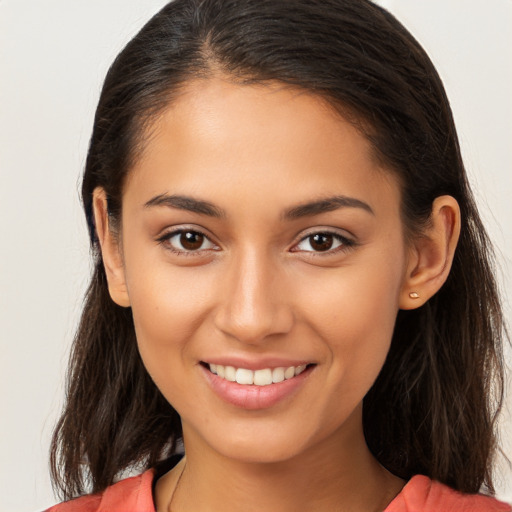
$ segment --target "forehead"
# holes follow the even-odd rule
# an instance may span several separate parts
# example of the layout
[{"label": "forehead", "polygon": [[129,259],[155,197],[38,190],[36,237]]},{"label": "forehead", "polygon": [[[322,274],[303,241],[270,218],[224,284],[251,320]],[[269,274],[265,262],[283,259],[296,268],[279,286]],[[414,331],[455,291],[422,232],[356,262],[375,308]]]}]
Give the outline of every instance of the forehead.
[{"label": "forehead", "polygon": [[149,197],[171,192],[219,195],[236,186],[257,193],[265,194],[269,202],[272,197],[289,197],[292,203],[312,198],[331,195],[334,188],[339,194],[373,196],[376,200],[387,190],[398,204],[398,187],[394,175],[380,166],[367,139],[321,97],[277,83],[250,85],[240,85],[226,79],[216,78],[193,82],[187,85],[179,97],[150,124],[144,150],[129,176],[125,192],[136,191]]}]

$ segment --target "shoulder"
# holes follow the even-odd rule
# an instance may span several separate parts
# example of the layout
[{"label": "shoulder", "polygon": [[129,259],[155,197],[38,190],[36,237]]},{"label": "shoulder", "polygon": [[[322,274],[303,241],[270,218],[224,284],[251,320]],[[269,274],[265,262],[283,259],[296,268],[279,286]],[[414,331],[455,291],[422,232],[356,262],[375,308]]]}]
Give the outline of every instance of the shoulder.
[{"label": "shoulder", "polygon": [[80,497],[54,506],[45,512],[155,512],[154,507],[152,489],[152,485],[154,477],[154,470],[149,470],[142,474],[122,480],[105,489],[102,493]]},{"label": "shoulder", "polygon": [[512,512],[512,507],[491,497],[478,494],[463,494],[456,491],[441,483],[434,481],[425,476],[417,475],[408,482],[401,492],[391,503],[387,508],[385,512]]}]

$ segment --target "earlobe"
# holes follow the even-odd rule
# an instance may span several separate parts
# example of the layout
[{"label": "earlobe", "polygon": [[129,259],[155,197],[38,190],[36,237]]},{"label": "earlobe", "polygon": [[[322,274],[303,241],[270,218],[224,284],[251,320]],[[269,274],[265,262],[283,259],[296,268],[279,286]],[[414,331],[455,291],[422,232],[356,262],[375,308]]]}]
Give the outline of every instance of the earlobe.
[{"label": "earlobe", "polygon": [[424,304],[440,289],[445,282],[449,274],[453,260],[460,232],[460,211],[458,203],[452,196],[439,196],[433,203],[430,224],[425,233],[418,237],[411,248],[406,274],[400,297],[399,309],[414,309]]},{"label": "earlobe", "polygon": [[97,187],[93,193],[93,207],[96,232],[100,246],[103,263],[107,277],[109,292],[113,301],[120,306],[125,307],[130,307],[130,302],[126,285],[125,274],[119,241],[112,231],[108,216],[107,199],[106,194],[103,188]]}]

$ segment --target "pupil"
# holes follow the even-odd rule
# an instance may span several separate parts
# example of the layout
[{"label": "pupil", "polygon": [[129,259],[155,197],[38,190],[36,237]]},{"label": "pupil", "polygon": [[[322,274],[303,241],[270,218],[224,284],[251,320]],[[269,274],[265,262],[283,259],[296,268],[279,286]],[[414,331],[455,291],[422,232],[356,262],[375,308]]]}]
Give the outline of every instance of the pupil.
[{"label": "pupil", "polygon": [[188,250],[196,250],[200,248],[203,242],[204,238],[203,234],[192,232],[183,232],[180,237],[180,242],[183,247]]},{"label": "pupil", "polygon": [[312,236],[311,239],[311,245],[315,250],[320,251],[327,251],[332,247],[333,243],[333,239],[332,235],[319,233]]}]

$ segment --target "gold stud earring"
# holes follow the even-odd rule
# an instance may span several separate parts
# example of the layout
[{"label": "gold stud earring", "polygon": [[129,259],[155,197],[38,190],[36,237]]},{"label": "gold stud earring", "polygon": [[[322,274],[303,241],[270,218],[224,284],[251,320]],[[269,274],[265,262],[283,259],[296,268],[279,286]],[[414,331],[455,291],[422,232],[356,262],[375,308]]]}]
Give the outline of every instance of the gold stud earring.
[{"label": "gold stud earring", "polygon": [[409,295],[410,298],[413,299],[419,299],[420,297],[418,293],[416,292],[410,292]]}]

